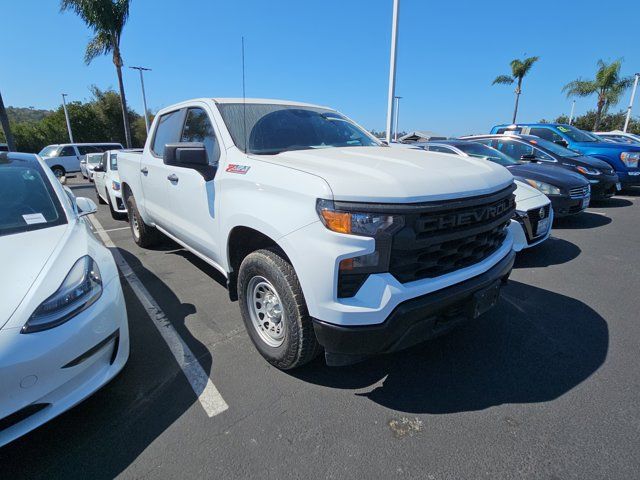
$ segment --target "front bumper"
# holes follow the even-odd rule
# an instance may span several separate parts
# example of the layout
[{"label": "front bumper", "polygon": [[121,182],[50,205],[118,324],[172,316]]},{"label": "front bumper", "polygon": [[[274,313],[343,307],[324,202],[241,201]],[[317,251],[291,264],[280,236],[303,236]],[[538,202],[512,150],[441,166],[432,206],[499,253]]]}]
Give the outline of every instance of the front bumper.
[{"label": "front bumper", "polygon": [[79,403],[112,379],[123,367],[129,357],[129,339],[127,317],[124,299],[119,279],[115,277],[105,287],[100,299],[87,309],[60,326],[37,333],[22,334],[19,327],[0,330],[0,432],[0,447],[34,429]]},{"label": "front bumper", "polygon": [[586,209],[589,203],[588,199],[585,205],[585,198],[587,199],[590,197],[572,198],[568,195],[547,195],[551,201],[555,217],[557,218],[577,214]]},{"label": "front bumper", "polygon": [[319,343],[325,348],[328,363],[332,364],[348,363],[343,357],[364,356],[392,352],[406,348],[442,334],[464,321],[473,318],[473,314],[468,307],[473,304],[472,299],[475,293],[490,287],[498,282],[506,281],[512,269],[516,252],[510,251],[507,255],[490,269],[475,277],[443,289],[402,302],[395,308],[381,324],[364,326],[347,326],[333,324],[314,318],[314,330]]},{"label": "front bumper", "polygon": [[111,202],[114,210],[119,213],[127,213],[126,207],[123,200],[121,190],[116,191],[109,187],[109,193],[111,196]]},{"label": "front bumper", "polygon": [[623,187],[640,186],[640,169],[633,169],[626,172],[619,172],[621,171],[616,172]]},{"label": "front bumper", "polygon": [[597,177],[588,177],[591,187],[591,195],[593,199],[602,199],[609,198],[617,193],[617,189],[616,185],[619,181],[618,175],[602,175]]}]

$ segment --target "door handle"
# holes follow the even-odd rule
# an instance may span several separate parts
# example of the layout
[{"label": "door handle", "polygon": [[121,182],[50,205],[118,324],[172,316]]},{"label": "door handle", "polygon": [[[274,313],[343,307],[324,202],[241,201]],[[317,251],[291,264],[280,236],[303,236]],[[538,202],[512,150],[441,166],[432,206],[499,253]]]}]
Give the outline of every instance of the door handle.
[{"label": "door handle", "polygon": [[167,175],[167,179],[171,182],[173,183],[177,183],[179,179],[177,175],[176,174],[172,174],[168,176]]},{"label": "door handle", "polygon": [[145,175],[149,174],[148,173],[148,171],[147,167],[144,167],[139,171]]}]

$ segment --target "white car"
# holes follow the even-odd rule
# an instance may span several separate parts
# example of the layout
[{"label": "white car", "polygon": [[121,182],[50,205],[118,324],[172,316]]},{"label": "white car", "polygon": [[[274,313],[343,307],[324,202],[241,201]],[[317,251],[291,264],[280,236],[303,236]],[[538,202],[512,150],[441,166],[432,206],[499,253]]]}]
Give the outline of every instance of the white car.
[{"label": "white car", "polygon": [[[513,249],[517,252],[540,244],[549,238],[553,221],[553,212],[550,199],[540,191],[520,181],[515,181],[516,189],[514,193],[516,201],[515,217],[511,220],[510,228],[514,241]],[[428,151],[446,153],[471,158],[492,158],[493,154],[497,155],[501,153],[492,148],[477,142],[462,140],[452,140],[450,141],[422,142],[415,144]]]},{"label": "white car", "polygon": [[626,133],[620,130],[615,130],[608,132],[592,132],[596,135],[606,141],[616,143],[624,143],[629,144],[636,145],[640,144],[640,136],[632,133]]},{"label": "white car", "polygon": [[122,369],[129,356],[129,338],[126,308],[117,268],[111,253],[94,236],[84,215],[95,212],[95,203],[87,198],[77,198],[57,181],[50,169],[34,154],[0,153],[0,263],[2,270],[0,277],[0,447],[41,425],[77,404],[107,383]]},{"label": "white car", "polygon": [[[122,193],[120,180],[117,163],[118,150],[112,150],[102,154],[99,164],[94,168],[93,173],[94,183],[99,203],[108,204],[111,214],[114,219],[121,219],[126,217],[127,211],[122,198]],[[141,150],[128,150],[135,152],[141,152]]]},{"label": "white car", "polygon": [[80,161],[89,153],[101,153],[107,150],[120,149],[124,147],[119,143],[77,143],[75,144],[57,144],[47,146],[40,151],[39,155],[63,183],[67,174],[81,171]]},{"label": "white car", "polygon": [[92,153],[86,155],[80,162],[80,167],[82,176],[92,182],[94,181],[94,175],[93,175],[95,167],[101,162],[102,157],[103,153]]}]

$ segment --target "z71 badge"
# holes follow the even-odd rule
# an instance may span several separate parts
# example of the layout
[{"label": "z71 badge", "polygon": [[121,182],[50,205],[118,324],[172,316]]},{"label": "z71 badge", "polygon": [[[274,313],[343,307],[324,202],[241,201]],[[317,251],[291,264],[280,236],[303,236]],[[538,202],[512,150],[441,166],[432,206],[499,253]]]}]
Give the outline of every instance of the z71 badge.
[{"label": "z71 badge", "polygon": [[249,170],[250,166],[234,164],[229,164],[227,168],[226,167],[226,172],[245,175]]}]

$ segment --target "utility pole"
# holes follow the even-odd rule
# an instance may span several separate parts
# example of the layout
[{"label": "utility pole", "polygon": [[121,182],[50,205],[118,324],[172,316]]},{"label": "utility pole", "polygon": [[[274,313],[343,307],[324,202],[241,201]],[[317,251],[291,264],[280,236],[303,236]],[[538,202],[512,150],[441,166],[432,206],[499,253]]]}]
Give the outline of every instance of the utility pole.
[{"label": "utility pole", "polygon": [[8,150],[11,151],[16,151],[14,140],[11,132],[8,118],[7,113],[2,99],[1,92],[0,95],[0,122],[6,138]]},{"label": "utility pole", "polygon": [[640,73],[636,73],[635,76],[634,85],[633,87],[629,105],[627,111],[623,132],[626,133],[630,119],[636,91],[638,85],[638,81],[640,76]]},{"label": "utility pole", "polygon": [[572,103],[571,111],[569,119],[569,125],[572,125],[574,114],[575,109],[575,105],[576,101],[574,99]]},{"label": "utility pole", "polygon": [[386,125],[386,139],[387,143],[390,143],[392,138],[392,126],[394,106],[396,71],[396,58],[397,48],[398,26],[398,22],[399,6],[400,0],[393,0],[393,15],[392,22],[391,45],[389,77],[388,102]]},{"label": "utility pole", "polygon": [[151,69],[143,67],[135,66],[128,67],[139,71],[140,78],[142,91],[144,110],[144,115],[146,132],[148,136],[150,126],[149,122],[147,106],[145,90],[143,76],[143,71],[151,71]]},{"label": "utility pole", "polygon": [[399,112],[399,102],[403,97],[399,96],[395,96],[396,103],[395,104],[395,120],[394,137],[394,141],[398,143],[398,132]]},{"label": "utility pole", "polygon": [[65,98],[68,94],[62,93],[63,107],[65,115],[68,132],[70,143],[74,143],[70,121]]}]

